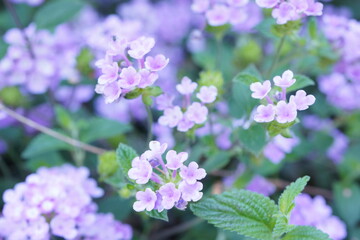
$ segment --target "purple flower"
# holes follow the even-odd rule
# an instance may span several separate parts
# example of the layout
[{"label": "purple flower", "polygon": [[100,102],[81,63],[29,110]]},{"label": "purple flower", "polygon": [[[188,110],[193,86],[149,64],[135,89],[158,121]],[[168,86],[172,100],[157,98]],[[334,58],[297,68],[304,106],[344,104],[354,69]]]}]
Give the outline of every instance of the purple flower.
[{"label": "purple flower", "polygon": [[185,115],[178,124],[177,126],[177,130],[181,132],[186,132],[192,128],[195,124],[194,122],[188,119],[186,115]]},{"label": "purple flower", "polygon": [[180,152],[178,155],[175,150],[170,150],[166,155],[166,161],[167,159],[166,167],[172,170],[176,170],[183,166],[183,162],[185,162],[188,158],[188,153],[184,152]]},{"label": "purple flower", "polygon": [[141,69],[139,73],[140,73],[141,77],[140,83],[138,85],[139,88],[145,88],[149,86],[153,85],[158,78],[159,77],[157,73],[151,72],[149,70],[145,69]]},{"label": "purple flower", "polygon": [[218,93],[217,88],[215,86],[211,86],[207,87],[208,86],[203,86],[202,88],[201,86],[199,93],[196,95],[198,99],[200,99],[201,102],[207,104],[207,103],[211,103],[215,101]]},{"label": "purple flower", "polygon": [[288,70],[284,72],[281,77],[279,76],[274,77],[273,82],[274,80],[275,85],[280,87],[283,88],[287,88],[293,85],[296,81],[297,80],[293,78],[294,76],[293,72],[289,70]]},{"label": "purple flower", "polygon": [[161,194],[162,198],[162,206],[166,209],[171,209],[175,204],[180,199],[181,193],[176,187],[174,183],[168,183],[160,187],[159,192]]},{"label": "purple flower", "polygon": [[131,67],[125,68],[123,68],[120,74],[120,77],[119,84],[122,88],[127,89],[131,89],[135,87],[139,84],[141,79],[141,75],[136,71],[136,69],[130,66]]},{"label": "purple flower", "polygon": [[137,59],[141,59],[148,53],[149,53],[154,46],[155,45],[155,41],[153,38],[147,37],[141,37],[135,40],[130,43],[130,49],[128,52],[129,55],[133,58]]},{"label": "purple flower", "polygon": [[185,182],[187,181],[182,181],[179,185],[179,190],[180,190],[182,194],[181,197],[186,201],[193,201],[195,202],[201,199],[204,193],[200,192],[203,188],[203,184],[201,182],[197,182],[194,184],[189,184]]},{"label": "purple flower", "polygon": [[306,0],[290,0],[289,3],[292,4],[295,8],[297,13],[301,13],[305,11],[308,7],[308,4]]},{"label": "purple flower", "polygon": [[272,14],[272,16],[276,19],[278,24],[284,24],[288,22],[289,21],[294,20],[294,19],[296,16],[295,7],[291,4],[287,2],[282,2],[279,6],[278,8],[273,9]]},{"label": "purple flower", "polygon": [[62,237],[66,239],[72,239],[76,237],[78,233],[76,229],[76,225],[74,220],[59,216],[57,216],[53,218],[50,223],[51,229],[53,234],[56,236]]},{"label": "purple flower", "polygon": [[151,164],[146,160],[145,159],[140,157],[136,157],[132,162],[132,168],[128,171],[128,175],[130,179],[136,180],[136,183],[141,184],[146,184],[149,180],[151,177],[153,171],[152,168]]},{"label": "purple flower", "polygon": [[308,109],[308,107],[315,103],[315,97],[312,95],[306,95],[306,92],[303,90],[298,90],[295,95],[290,96],[290,102],[292,102],[296,104],[297,110],[304,110]]},{"label": "purple flower", "polygon": [[153,156],[160,158],[162,154],[166,151],[168,145],[165,143],[161,144],[160,142],[156,141],[150,141],[149,143],[149,147],[151,151]]},{"label": "purple flower", "polygon": [[267,95],[271,90],[271,82],[268,80],[267,80],[262,83],[260,82],[251,83],[250,88],[253,93],[252,92],[252,97],[258,99],[262,99],[266,97]]},{"label": "purple flower", "polygon": [[136,212],[140,212],[145,210],[146,208],[146,211],[150,211],[154,209],[157,198],[156,193],[149,188],[145,188],[147,189],[144,191],[139,191],[136,193],[136,197],[137,201],[133,203],[133,208]]},{"label": "purple flower", "polygon": [[206,12],[206,17],[209,24],[209,25],[214,26],[220,26],[225,24],[229,21],[230,17],[230,10],[227,6],[220,4],[215,4],[211,9]]},{"label": "purple flower", "polygon": [[119,82],[112,82],[112,83],[105,85],[96,85],[95,91],[100,94],[103,94],[105,98],[105,102],[107,103],[111,103],[117,100],[120,96],[122,92],[120,85],[119,87]]},{"label": "purple flower", "polygon": [[112,56],[118,56],[116,55],[124,56],[125,52],[125,50],[128,46],[129,44],[126,38],[120,38],[116,37],[116,40],[109,43],[109,47],[107,51],[106,52],[107,55]]},{"label": "purple flower", "polygon": [[164,126],[168,126],[172,128],[173,127],[177,126],[177,125],[183,117],[183,114],[179,106],[174,106],[176,107],[165,109],[164,114],[164,115],[160,117],[158,121],[159,123],[160,124]]},{"label": "purple flower", "polygon": [[197,124],[201,124],[205,122],[207,118],[208,113],[208,109],[204,106],[197,102],[193,102],[188,108],[185,114],[188,119],[196,123]]},{"label": "purple flower", "polygon": [[154,57],[148,56],[147,58],[146,56],[145,67],[148,69],[152,71],[159,71],[166,67],[166,66],[169,62],[169,58],[168,60],[164,55],[160,54],[159,54]]},{"label": "purple flower", "polygon": [[208,0],[193,0],[193,2],[191,6],[192,11],[196,12],[197,13],[203,13],[207,11],[210,5],[210,1]]},{"label": "purple flower", "polygon": [[165,110],[165,109],[173,107],[173,102],[175,97],[173,95],[169,95],[165,93],[159,96],[155,99],[157,109],[160,110]]},{"label": "purple flower", "polygon": [[113,82],[117,80],[119,76],[119,69],[118,64],[114,62],[110,65],[106,65],[102,67],[102,74],[98,79],[98,83],[101,84],[107,84]]},{"label": "purple flower", "polygon": [[227,2],[230,6],[237,7],[241,7],[247,5],[249,2],[249,0],[227,0]]},{"label": "purple flower", "polygon": [[183,166],[181,167],[180,176],[189,184],[195,184],[197,180],[201,180],[201,179],[205,178],[206,174],[205,170],[201,168],[199,168],[199,166],[196,162],[192,162],[187,166],[189,167]]},{"label": "purple flower", "polygon": [[183,77],[180,84],[176,85],[176,88],[179,93],[183,95],[189,95],[193,93],[197,87],[197,83],[191,81],[191,79],[187,77]]},{"label": "purple flower", "polygon": [[304,12],[306,15],[311,16],[321,16],[323,13],[323,4],[318,2],[315,2],[315,0],[306,0],[308,5],[308,7]]},{"label": "purple flower", "polygon": [[255,175],[247,186],[246,189],[250,191],[256,192],[262,194],[266,196],[269,196],[273,194],[276,190],[276,186],[267,180],[263,177],[259,175]]},{"label": "purple flower", "polygon": [[261,105],[257,107],[257,109],[256,113],[254,117],[254,120],[257,122],[270,122],[274,120],[275,119],[276,109],[272,104],[268,104],[270,105]]},{"label": "purple flower", "polygon": [[284,123],[291,122],[295,120],[297,116],[297,109],[296,104],[292,102],[288,103],[285,102],[285,101],[281,101],[277,103],[276,108],[276,120],[280,123]]},{"label": "purple flower", "polygon": [[281,0],[256,0],[256,3],[259,7],[264,8],[272,8],[276,6],[280,1]]}]

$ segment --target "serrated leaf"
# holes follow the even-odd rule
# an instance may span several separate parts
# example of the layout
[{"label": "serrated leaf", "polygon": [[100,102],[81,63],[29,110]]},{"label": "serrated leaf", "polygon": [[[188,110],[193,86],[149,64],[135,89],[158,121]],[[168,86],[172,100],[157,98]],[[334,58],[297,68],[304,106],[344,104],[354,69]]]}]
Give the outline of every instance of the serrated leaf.
[{"label": "serrated leaf", "polygon": [[273,230],[273,238],[277,239],[283,235],[284,234],[293,230],[296,226],[292,225],[288,225],[288,221],[287,217],[281,214],[277,214],[279,215],[276,215],[276,221],[275,226]]},{"label": "serrated leaf", "polygon": [[276,121],[272,121],[267,127],[268,132],[271,137],[274,137],[278,135],[278,134],[287,133],[283,131],[285,131],[292,126],[298,122],[300,121],[296,119],[295,121],[287,123],[280,123]]},{"label": "serrated leaf", "polygon": [[132,127],[128,124],[121,123],[117,121],[108,119],[95,117],[88,120],[86,123],[87,124],[86,129],[83,129],[80,133],[80,137],[81,141],[89,143],[94,141],[96,140],[105,139],[119,135],[124,134],[132,130]]},{"label": "serrated leaf", "polygon": [[119,164],[121,169],[124,176],[132,182],[134,182],[128,176],[128,172],[131,167],[132,160],[138,156],[138,155],[134,149],[127,145],[122,143],[120,143],[116,151],[116,157],[117,161]]},{"label": "serrated leaf", "polygon": [[204,199],[200,202],[191,204],[191,209],[197,216],[206,220],[217,227],[227,230],[233,231],[245,236],[263,240],[267,240],[272,239],[272,230],[275,223],[272,217],[277,211],[277,207],[273,201],[267,197],[250,191],[242,190],[232,190],[234,191],[227,192]]},{"label": "serrated leaf", "polygon": [[290,92],[305,88],[306,87],[310,86],[315,85],[315,82],[313,80],[306,76],[302,75],[296,75],[293,77],[297,80],[296,81],[291,87],[287,88],[287,91]]},{"label": "serrated leaf", "polygon": [[256,124],[249,127],[251,128],[245,129],[240,129],[239,132],[239,138],[241,142],[242,145],[249,151],[255,155],[259,155],[262,151],[263,148],[266,144],[266,130],[261,125],[257,124]]},{"label": "serrated leaf", "polygon": [[158,212],[157,210],[153,210],[151,211],[145,211],[146,214],[151,217],[157,219],[162,220],[168,222],[168,217],[167,210],[163,210],[162,212]]},{"label": "serrated leaf", "polygon": [[313,227],[307,226],[296,226],[293,230],[286,234],[282,239],[283,240],[331,240],[328,235],[317,229]]},{"label": "serrated leaf", "polygon": [[34,19],[35,25],[36,23],[37,28],[44,29],[44,28],[49,29],[53,29],[58,25],[62,23],[66,22],[72,19],[85,5],[84,1],[78,0],[53,0],[47,2],[43,5],[40,8],[36,13]]},{"label": "serrated leaf", "polygon": [[293,208],[294,206],[294,201],[296,197],[297,196],[302,192],[310,178],[309,176],[305,176],[303,177],[298,179],[294,182],[287,186],[285,190],[281,195],[279,199],[279,208],[282,213],[286,216],[288,216]]}]

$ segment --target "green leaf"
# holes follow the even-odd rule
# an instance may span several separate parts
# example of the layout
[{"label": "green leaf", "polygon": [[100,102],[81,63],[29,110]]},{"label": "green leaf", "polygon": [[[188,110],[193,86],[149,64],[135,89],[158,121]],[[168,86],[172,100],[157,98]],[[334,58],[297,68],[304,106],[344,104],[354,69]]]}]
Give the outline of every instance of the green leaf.
[{"label": "green leaf", "polygon": [[151,211],[145,211],[146,214],[151,217],[157,219],[162,220],[168,222],[168,217],[167,210],[163,210],[162,212],[158,212],[157,210],[153,210]]},{"label": "green leaf", "polygon": [[293,230],[286,234],[282,239],[283,240],[331,240],[328,236],[328,235],[317,229],[313,227],[307,226],[296,226]]},{"label": "green leaf", "polygon": [[117,161],[119,164],[123,174],[128,179],[132,182],[134,181],[130,179],[128,177],[128,171],[130,170],[131,166],[132,160],[138,156],[138,155],[134,149],[127,145],[122,143],[120,143],[116,151],[116,157]]},{"label": "green leaf", "polygon": [[262,151],[263,148],[266,144],[266,130],[261,125],[257,124],[256,124],[249,127],[251,128],[245,129],[240,129],[239,132],[239,138],[241,142],[242,145],[249,151],[255,155],[259,155]]},{"label": "green leaf", "polygon": [[62,157],[58,152],[48,152],[50,153],[46,153],[38,155],[28,159],[27,160],[25,164],[27,169],[34,172],[35,171],[39,168],[42,167],[50,167],[59,166],[65,163],[65,161]]},{"label": "green leaf", "polygon": [[97,118],[92,118],[87,121],[87,125],[85,129],[80,132],[80,137],[81,141],[89,143],[90,142],[101,139],[105,139],[113,137],[119,135],[124,134],[132,130],[132,128],[130,125],[118,122],[118,121],[103,118],[99,118],[95,117]]},{"label": "green leaf", "polygon": [[156,97],[162,94],[163,92],[161,88],[157,86],[152,86],[154,87],[149,87],[145,88],[145,90],[144,94],[149,95],[147,96],[152,96]]},{"label": "green leaf", "polygon": [[228,164],[231,158],[231,153],[224,151],[220,151],[216,153],[208,158],[202,167],[208,172],[212,172],[212,171],[220,169]]},{"label": "green leaf", "polygon": [[296,75],[293,77],[297,80],[296,81],[291,87],[287,88],[287,91],[290,92],[305,88],[305,87],[315,85],[315,82],[313,80],[306,76],[302,75]]},{"label": "green leaf", "polygon": [[62,106],[58,105],[54,107],[56,108],[55,109],[56,119],[60,126],[64,129],[72,130],[71,129],[73,125],[73,122],[70,115],[68,111],[65,110]]},{"label": "green leaf", "polygon": [[272,217],[277,211],[277,207],[273,201],[267,197],[250,191],[242,190],[232,190],[234,191],[227,192],[204,199],[197,203],[194,203],[190,206],[195,215],[206,220],[210,223],[222,229],[233,231],[245,236],[263,240],[267,240],[272,239],[272,230],[275,223]]},{"label": "green leaf", "polygon": [[310,18],[310,19],[308,23],[308,31],[310,36],[312,40],[316,39],[318,34],[317,33],[318,25],[317,27],[317,22],[315,17],[314,17]]},{"label": "green leaf", "polygon": [[27,158],[31,158],[41,154],[59,150],[71,150],[73,147],[66,143],[45,134],[39,134],[29,143],[27,147],[22,154],[22,157]]},{"label": "green leaf", "polygon": [[58,25],[65,22],[69,21],[85,6],[85,2],[80,0],[51,0],[53,1],[48,1],[43,5],[40,8],[36,13],[34,19],[36,26],[41,29],[53,29]]},{"label": "green leaf", "polygon": [[98,212],[105,213],[112,213],[116,219],[122,221],[131,213],[132,209],[132,202],[134,202],[130,199],[123,199],[121,198],[117,195],[113,196],[112,196],[101,199],[98,203],[99,208]]},{"label": "green leaf", "polygon": [[273,230],[273,235],[272,233],[273,238],[277,239],[283,235],[284,234],[293,230],[296,226],[292,225],[288,225],[288,221],[287,217],[281,214],[277,214],[279,215],[276,215],[276,221],[275,226]]},{"label": "green leaf", "polygon": [[334,199],[335,209],[336,209],[339,216],[350,226],[355,226],[358,222],[360,219],[360,207],[359,203],[360,195],[360,188],[357,184],[353,184],[349,186],[344,186],[339,183],[336,183],[334,187]]},{"label": "green leaf", "polygon": [[300,121],[297,118],[295,121],[287,123],[280,123],[276,121],[272,121],[267,127],[268,132],[271,137],[274,137],[278,135],[279,134],[285,134],[287,133],[286,130],[298,122]]},{"label": "green leaf", "polygon": [[288,216],[295,205],[294,206],[294,201],[296,197],[297,196],[302,192],[310,178],[309,176],[305,176],[303,177],[298,179],[294,182],[287,186],[285,190],[281,195],[279,199],[279,208],[282,213],[286,216]]},{"label": "green leaf", "polygon": [[237,75],[233,80],[232,97],[234,100],[240,112],[240,116],[239,117],[245,116],[249,116],[254,107],[259,104],[258,100],[255,99],[251,97],[252,92],[251,92],[250,88],[250,84],[252,83],[261,81],[261,79],[253,70],[253,68],[249,69],[247,69]]},{"label": "green leaf", "polygon": [[143,93],[144,89],[140,88],[137,88],[127,93],[125,96],[126,99],[134,99],[138,97]]}]

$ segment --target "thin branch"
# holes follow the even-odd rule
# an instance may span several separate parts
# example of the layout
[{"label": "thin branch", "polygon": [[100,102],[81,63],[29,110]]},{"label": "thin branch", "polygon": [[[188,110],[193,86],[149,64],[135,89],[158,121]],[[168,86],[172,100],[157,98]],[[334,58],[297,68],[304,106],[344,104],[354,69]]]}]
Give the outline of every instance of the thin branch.
[{"label": "thin branch", "polygon": [[19,17],[17,14],[15,9],[12,4],[9,0],[5,0],[3,1],[7,8],[14,21],[14,22],[18,29],[19,28],[22,35],[26,43],[26,45],[29,51],[30,55],[32,59],[35,59],[35,56],[30,39],[29,39],[24,30],[24,26],[23,26]]},{"label": "thin branch", "polygon": [[[304,190],[304,192],[314,196],[316,195],[320,195],[324,197],[329,200],[331,200],[333,199],[333,195],[331,191],[321,188],[310,186],[306,186]],[[280,189],[284,189],[289,185],[292,183],[279,179],[267,179],[271,182],[278,188]]]},{"label": "thin branch", "polygon": [[186,222],[180,225],[178,225],[174,227],[159,233],[151,237],[151,239],[157,240],[166,239],[173,239],[169,237],[183,232],[204,221],[204,220],[197,218],[194,219]]},{"label": "thin branch", "polygon": [[10,116],[15,119],[22,123],[39,131],[50,136],[67,143],[71,145],[82,149],[89,152],[100,155],[101,154],[107,151],[108,150],[104,149],[87,144],[80,141],[67,136],[57,132],[51,129],[37,123],[32,120],[25,117],[10,109],[5,106],[0,102],[0,111],[3,111]]}]

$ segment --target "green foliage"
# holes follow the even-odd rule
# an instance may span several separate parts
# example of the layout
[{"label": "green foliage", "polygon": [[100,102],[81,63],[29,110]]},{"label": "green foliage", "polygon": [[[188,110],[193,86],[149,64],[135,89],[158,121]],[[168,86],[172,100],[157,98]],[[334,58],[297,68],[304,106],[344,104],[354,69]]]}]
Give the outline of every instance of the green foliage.
[{"label": "green foliage", "polygon": [[55,111],[56,119],[58,123],[63,129],[70,130],[70,131],[74,128],[74,124],[70,114],[69,113],[69,112],[65,110],[62,106],[58,105],[56,106],[55,107]]},{"label": "green foliage", "polygon": [[86,122],[86,126],[80,133],[80,137],[81,141],[88,142],[92,142],[96,140],[110,138],[119,135],[124,134],[132,130],[132,128],[130,125],[117,121],[104,118],[94,117],[95,118],[91,118]]},{"label": "green foliage", "polygon": [[93,71],[93,69],[91,67],[91,63],[94,58],[94,56],[91,51],[91,50],[87,48],[82,48],[78,56],[76,58],[76,66],[79,71],[85,75],[90,75]]},{"label": "green foliage", "polygon": [[208,172],[211,172],[222,168],[228,164],[230,162],[231,158],[231,153],[227,151],[219,151],[214,154],[211,154],[202,167],[203,168]]},{"label": "green foliage", "polygon": [[197,203],[191,204],[191,209],[194,213],[196,215],[206,220],[217,227],[227,230],[236,232],[242,235],[259,239],[267,240],[272,239],[272,230],[275,223],[272,217],[277,211],[277,208],[274,202],[268,198],[256,193],[244,190],[235,190],[233,191],[227,192],[207,198]]},{"label": "green foliage", "polygon": [[270,136],[273,137],[278,136],[276,135],[281,134],[286,133],[287,129],[288,129],[292,126],[298,122],[300,121],[296,119],[295,121],[287,123],[280,123],[276,121],[273,121],[268,124],[267,129]]},{"label": "green foliage", "polygon": [[283,240],[331,240],[328,236],[328,235],[317,229],[313,227],[307,226],[296,226],[293,230],[286,234],[282,239]]},{"label": "green foliage", "polygon": [[334,184],[334,200],[335,208],[338,214],[350,227],[354,227],[358,223],[360,219],[360,207],[359,203],[360,195],[360,188],[357,184],[352,184],[348,186],[338,183]]},{"label": "green foliage", "polygon": [[302,75],[296,75],[293,77],[297,80],[296,81],[291,87],[287,88],[287,91],[290,92],[305,88],[306,87],[314,85],[316,83],[313,80],[306,76]]},{"label": "green foliage", "polygon": [[22,154],[22,157],[27,158],[32,158],[37,156],[38,155],[60,150],[71,150],[73,147],[66,143],[50,136],[45,134],[40,134],[33,138],[32,140],[28,145]]},{"label": "green foliage", "polygon": [[134,149],[127,145],[122,143],[120,143],[116,151],[116,159],[124,176],[130,181],[134,181],[129,178],[128,177],[128,171],[130,170],[131,166],[132,160],[138,156],[138,155]]},{"label": "green foliage", "polygon": [[0,90],[0,99],[4,104],[9,106],[16,107],[23,105],[25,100],[20,91],[17,87],[5,87]]},{"label": "green foliage", "polygon": [[118,171],[119,167],[119,165],[116,159],[116,152],[114,151],[108,151],[98,156],[98,163],[97,170],[103,180],[112,176]]},{"label": "green foliage", "polygon": [[162,212],[158,212],[157,210],[153,210],[151,211],[145,211],[146,215],[151,216],[149,217],[161,220],[168,222],[169,219],[168,218],[167,210],[163,210]]},{"label": "green foliage", "polygon": [[98,204],[99,209],[98,211],[102,213],[112,213],[115,217],[118,220],[122,221],[128,217],[132,210],[132,200],[128,199],[123,199],[118,196],[119,195],[115,195],[105,198],[101,199]]},{"label": "green foliage", "polygon": [[81,0],[53,0],[51,1],[46,1],[35,14],[34,21],[37,27],[41,29],[54,29],[58,25],[65,22],[69,21],[76,16],[79,11],[85,6],[85,2]]},{"label": "green foliage", "polygon": [[281,37],[289,35],[293,35],[297,33],[302,25],[300,20],[296,20],[298,21],[290,21],[285,24],[279,25],[280,24],[276,24],[272,25],[272,29],[271,29],[273,34],[279,37]]},{"label": "green foliage", "polygon": [[246,129],[240,129],[239,131],[239,135],[238,135],[241,142],[241,145],[245,147],[245,149],[249,151],[255,155],[259,155],[262,151],[263,148],[266,144],[266,131],[264,127],[258,124],[253,124],[250,128]]},{"label": "green foliage", "polygon": [[43,167],[50,167],[59,166],[65,163],[65,161],[61,155],[57,152],[50,152],[48,153],[40,154],[30,158],[26,160],[26,161],[25,165],[28,170],[32,171],[36,171],[38,168]]},{"label": "green foliage", "polygon": [[279,203],[278,203],[280,211],[286,216],[289,216],[290,213],[294,206],[295,206],[294,201],[297,195],[298,195],[302,192],[310,178],[311,177],[305,176],[303,177],[298,179],[294,182],[287,186],[285,190],[281,195],[279,199]]},{"label": "green foliage", "polygon": [[260,240],[276,240],[280,239],[297,240],[329,240],[326,234],[312,227],[296,226],[288,224],[288,218],[294,205],[294,199],[302,191],[309,180],[309,176],[304,176],[288,186],[280,197],[278,206],[269,198],[253,192],[244,190],[234,190],[206,198],[197,203],[191,204],[191,210],[199,217],[204,219],[219,228],[235,232],[244,236]]},{"label": "green foliage", "polygon": [[209,71],[204,71],[200,72],[200,78],[198,82],[199,86],[209,86],[213,85],[214,86],[217,88],[219,92],[221,92],[223,88],[224,81],[222,73],[219,71],[215,71],[207,70]]},{"label": "green foliage", "polygon": [[258,104],[257,100],[251,97],[252,92],[251,92],[250,88],[250,84],[252,83],[261,81],[261,77],[258,73],[255,67],[251,66],[250,66],[242,72],[237,75],[233,80],[232,97],[234,99],[235,107],[236,105],[239,109],[239,116],[236,117],[238,117],[249,116],[254,107]]}]

